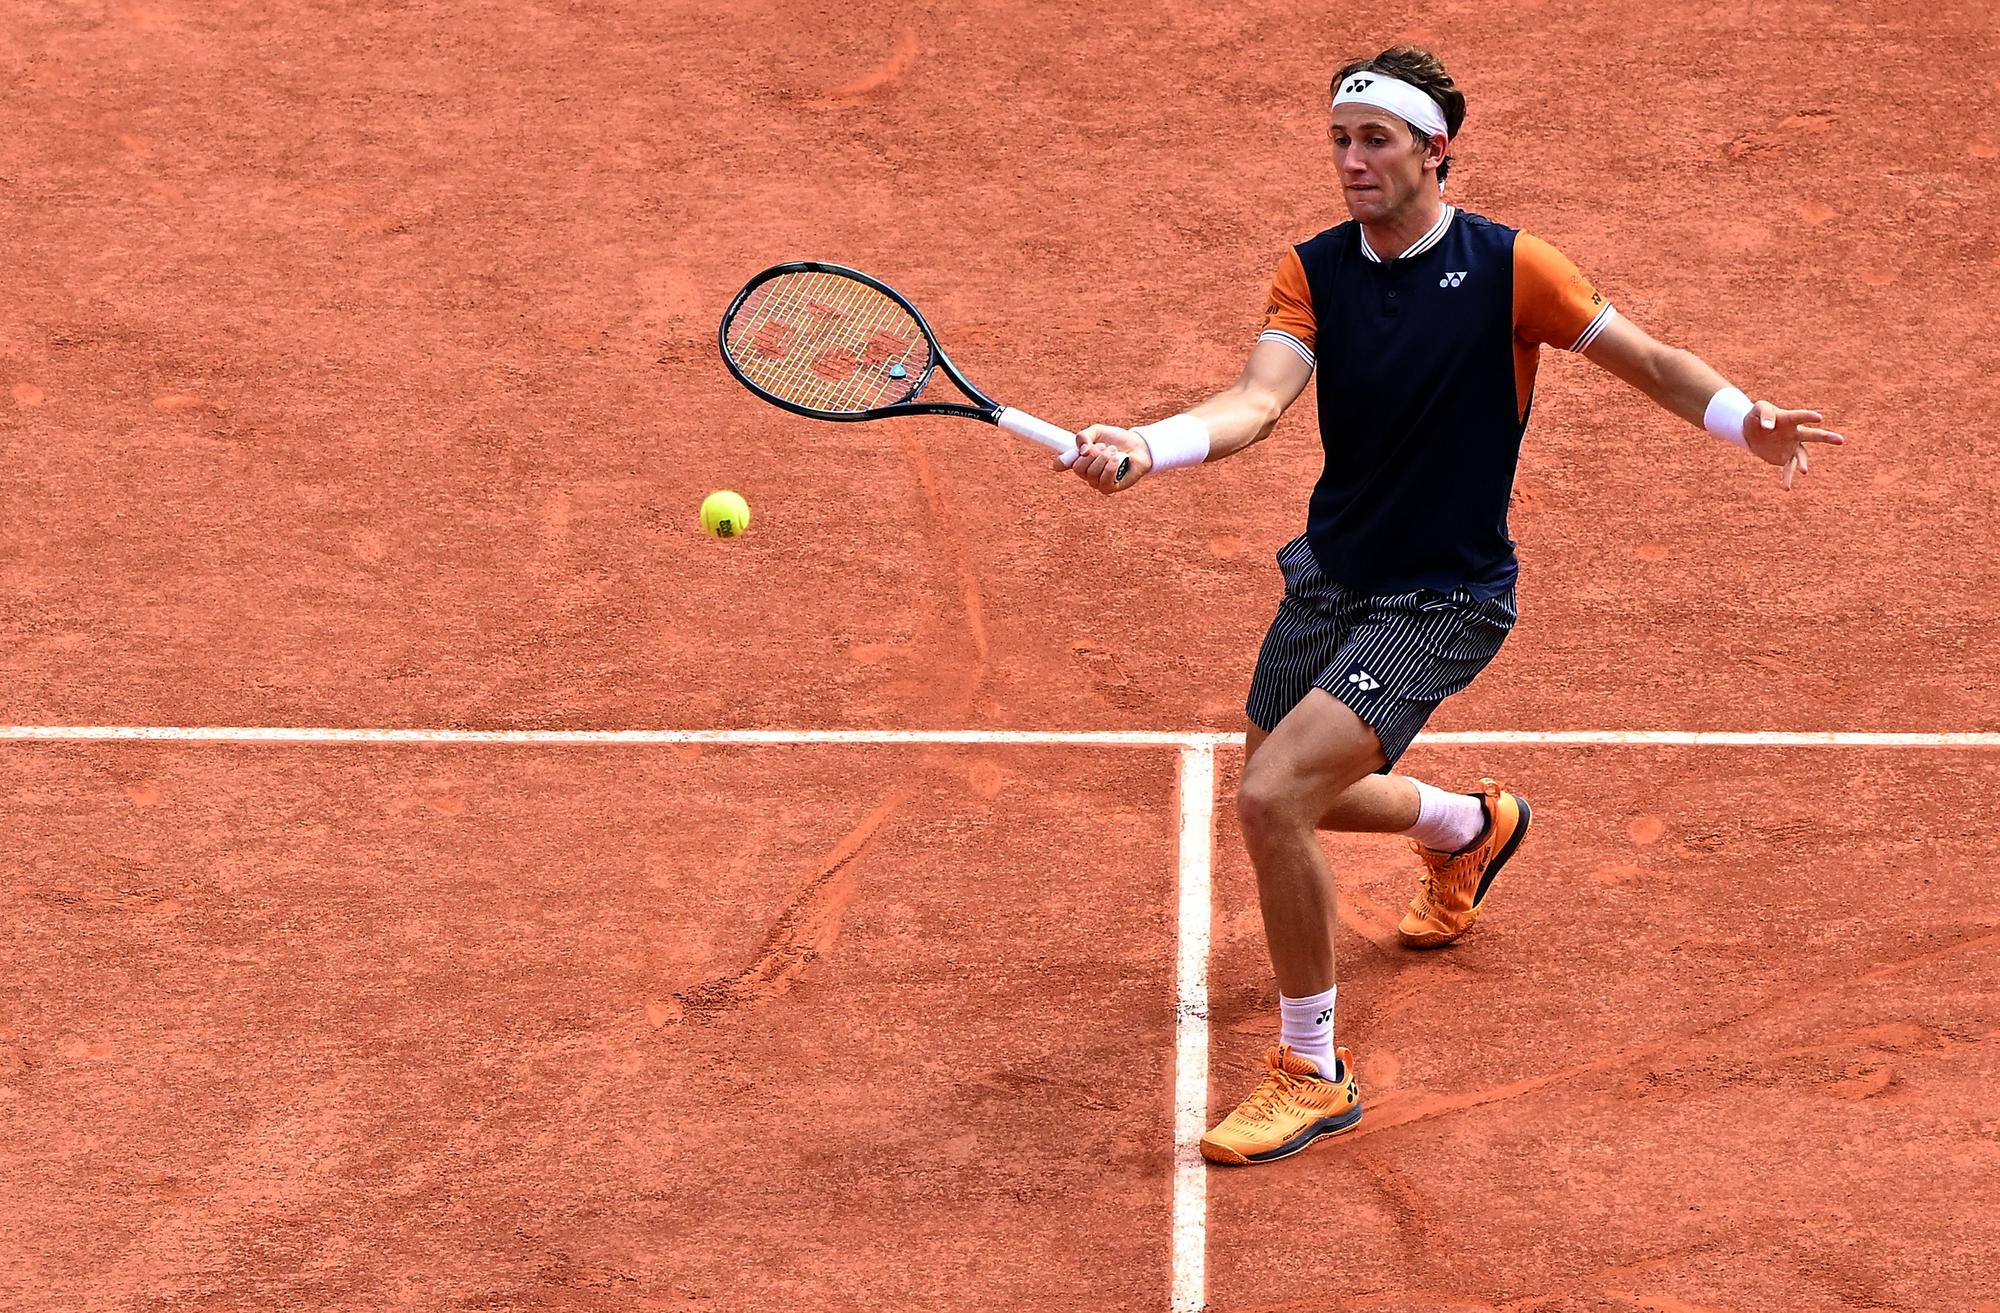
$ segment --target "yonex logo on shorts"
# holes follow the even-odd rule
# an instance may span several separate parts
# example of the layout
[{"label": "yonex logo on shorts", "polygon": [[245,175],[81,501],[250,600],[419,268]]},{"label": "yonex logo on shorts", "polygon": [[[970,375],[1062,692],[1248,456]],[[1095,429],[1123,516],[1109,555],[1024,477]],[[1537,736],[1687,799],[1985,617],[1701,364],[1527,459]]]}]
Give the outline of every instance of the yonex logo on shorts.
[{"label": "yonex logo on shorts", "polygon": [[1348,675],[1348,682],[1356,687],[1359,691],[1370,692],[1380,689],[1381,685],[1371,676],[1364,671],[1356,671]]},{"label": "yonex logo on shorts", "polygon": [[1457,272],[1447,272],[1444,278],[1440,280],[1439,287],[1458,287],[1467,276],[1469,271],[1461,271]]}]

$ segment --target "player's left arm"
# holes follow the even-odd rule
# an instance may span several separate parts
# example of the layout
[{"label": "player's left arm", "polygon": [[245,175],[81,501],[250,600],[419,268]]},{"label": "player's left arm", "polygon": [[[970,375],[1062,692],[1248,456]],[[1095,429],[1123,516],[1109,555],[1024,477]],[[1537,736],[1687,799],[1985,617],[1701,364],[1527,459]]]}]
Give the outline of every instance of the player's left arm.
[{"label": "player's left arm", "polygon": [[[1706,427],[1712,400],[1732,385],[1717,371],[1693,353],[1661,343],[1622,315],[1612,318],[1583,352],[1584,356],[1696,427]],[[1843,444],[1844,436],[1820,426],[1825,416],[1816,410],[1783,408],[1767,400],[1757,400],[1742,418],[1740,439],[1750,452],[1769,464],[1782,467],[1781,485],[1789,491],[1796,475],[1810,470],[1807,443]]]},{"label": "player's left arm", "polygon": [[1682,418],[1746,448],[1765,462],[1782,467],[1781,485],[1789,490],[1796,475],[1809,469],[1806,443],[1839,444],[1844,437],[1820,426],[1824,417],[1816,410],[1786,409],[1766,400],[1753,402],[1697,356],[1660,342],[1619,314],[1562,253],[1532,233],[1520,232],[1514,246],[1514,314],[1516,335],[1529,350],[1544,344],[1578,352]]}]

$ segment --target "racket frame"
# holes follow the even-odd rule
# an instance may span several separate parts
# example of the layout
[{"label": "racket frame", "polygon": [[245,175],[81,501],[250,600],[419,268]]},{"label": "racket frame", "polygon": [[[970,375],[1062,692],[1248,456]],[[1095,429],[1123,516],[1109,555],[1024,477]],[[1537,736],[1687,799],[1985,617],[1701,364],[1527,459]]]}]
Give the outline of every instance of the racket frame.
[{"label": "racket frame", "polygon": [[[757,396],[781,408],[805,417],[838,422],[857,422],[902,416],[937,415],[976,418],[1056,452],[1067,467],[1079,454],[1074,433],[1013,408],[1000,405],[974,386],[951,360],[926,319],[907,298],[884,282],[851,267],[822,261],[791,261],[769,267],[752,278],[738,293],[724,313],[718,331],[718,347],[727,368],[736,379]],[[912,318],[930,349],[930,362],[906,395],[910,399],[855,411],[827,411],[783,399],[752,382],[728,352],[729,330],[740,308],[758,288],[775,279],[793,273],[823,273],[852,279],[885,295]],[[916,401],[940,368],[972,404]],[[1129,457],[1120,461],[1119,476],[1121,480],[1130,464]]]},{"label": "racket frame", "polygon": [[[819,261],[793,261],[771,266],[753,277],[731,302],[719,325],[718,343],[724,362],[739,382],[764,400],[801,416],[838,422],[857,422],[907,415],[946,415],[976,418],[998,425],[1003,408],[968,381],[947,355],[927,320],[907,298],[878,279],[850,267]],[[838,412],[812,408],[775,396],[750,380],[728,352],[728,333],[738,311],[757,288],[789,273],[824,273],[853,279],[887,296],[912,318],[930,346],[931,361],[906,395],[911,398],[919,397],[940,368],[973,404],[905,400],[863,410]]]}]

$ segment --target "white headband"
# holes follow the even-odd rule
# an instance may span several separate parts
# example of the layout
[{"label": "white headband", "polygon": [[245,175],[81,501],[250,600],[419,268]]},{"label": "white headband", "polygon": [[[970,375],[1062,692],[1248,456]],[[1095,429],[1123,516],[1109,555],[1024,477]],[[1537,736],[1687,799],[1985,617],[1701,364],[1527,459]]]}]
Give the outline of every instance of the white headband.
[{"label": "white headband", "polygon": [[1359,103],[1382,109],[1399,116],[1427,135],[1449,135],[1445,119],[1435,100],[1415,86],[1378,73],[1363,71],[1350,76],[1343,81],[1333,101],[1334,108],[1346,103]]}]

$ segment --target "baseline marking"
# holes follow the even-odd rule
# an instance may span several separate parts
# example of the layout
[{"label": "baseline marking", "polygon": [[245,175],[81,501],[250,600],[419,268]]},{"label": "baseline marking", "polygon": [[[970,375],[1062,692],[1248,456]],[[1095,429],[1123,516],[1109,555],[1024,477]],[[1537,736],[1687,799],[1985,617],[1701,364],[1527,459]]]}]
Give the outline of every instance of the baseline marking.
[{"label": "baseline marking", "polygon": [[[1215,749],[1240,745],[1241,733],[1135,731],[891,730],[696,730],[652,729],[594,730],[468,730],[409,728],[74,726],[0,726],[0,741],[58,742],[69,741],[262,743],[499,744],[597,746],[699,745],[730,746],[941,744]],[[1515,746],[1975,748],[2000,748],[2000,732],[1776,732],[1579,730],[1575,731],[1479,731],[1424,733],[1415,743],[1436,746]]]}]

